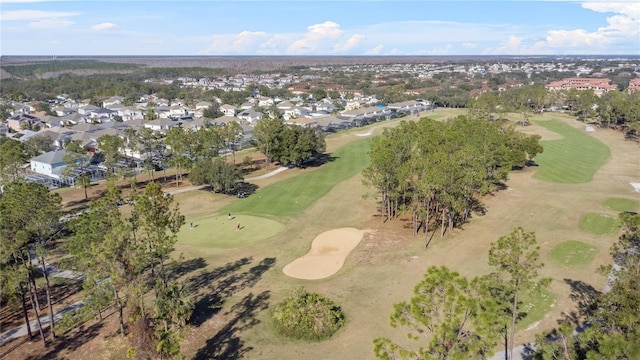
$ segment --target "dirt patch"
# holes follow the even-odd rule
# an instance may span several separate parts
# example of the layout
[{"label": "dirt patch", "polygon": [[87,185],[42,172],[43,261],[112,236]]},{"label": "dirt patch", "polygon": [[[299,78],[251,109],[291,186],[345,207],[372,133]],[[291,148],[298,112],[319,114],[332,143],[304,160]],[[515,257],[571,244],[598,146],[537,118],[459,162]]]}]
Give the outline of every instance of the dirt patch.
[{"label": "dirt patch", "polygon": [[359,244],[362,239],[369,231],[352,228],[343,228],[327,231],[317,236],[313,241],[310,251],[305,255],[295,260],[284,267],[283,272],[288,276],[299,279],[314,280],[325,278],[335,274],[343,265],[346,258],[353,249]]}]

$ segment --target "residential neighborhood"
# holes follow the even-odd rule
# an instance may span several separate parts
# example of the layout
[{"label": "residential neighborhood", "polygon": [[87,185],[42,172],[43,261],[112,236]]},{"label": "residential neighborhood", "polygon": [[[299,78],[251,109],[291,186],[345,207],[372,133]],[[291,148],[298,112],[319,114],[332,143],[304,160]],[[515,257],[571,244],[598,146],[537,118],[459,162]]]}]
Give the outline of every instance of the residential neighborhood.
[{"label": "residential neighborhood", "polygon": [[[178,98],[168,99],[155,94],[139,94],[133,99],[125,94],[116,94],[100,99],[77,99],[63,93],[48,100],[44,109],[42,101],[18,101],[2,98],[6,120],[0,124],[0,135],[23,142],[35,137],[44,137],[51,140],[52,151],[33,157],[27,170],[27,180],[45,183],[51,188],[76,184],[72,175],[62,173],[65,164],[62,160],[65,144],[74,140],[92,154],[100,153],[99,139],[105,135],[115,135],[125,140],[128,132],[148,129],[160,139],[164,138],[173,127],[194,131],[211,126],[224,126],[235,121],[241,128],[240,137],[234,146],[251,147],[253,129],[262,119],[278,117],[286,124],[315,129],[326,134],[367,125],[375,122],[425,112],[440,106],[460,106],[455,101],[438,101],[432,94],[454,91],[454,97],[460,94],[462,103],[486,93],[500,93],[509,89],[540,83],[539,77],[546,73],[566,75],[562,80],[545,81],[544,86],[550,93],[569,90],[591,90],[597,97],[619,88],[607,75],[625,69],[629,76],[627,92],[640,91],[640,64],[629,59],[608,59],[601,68],[594,68],[595,62],[549,60],[545,61],[493,61],[473,62],[313,65],[302,71],[280,71],[264,73],[240,73],[223,76],[198,78],[185,76],[146,78],[143,83],[177,86],[186,91],[213,91],[230,94],[250,91],[250,95],[233,104],[225,102],[219,97],[191,101]],[[121,151],[128,156],[135,171],[140,171],[147,153],[126,148]],[[86,169],[93,181],[104,175],[104,165],[97,163]],[[343,81],[341,77],[360,79],[365,74],[364,80]],[[289,96],[276,96],[267,93],[276,91]],[[398,81],[403,84],[401,89],[396,89]]]}]

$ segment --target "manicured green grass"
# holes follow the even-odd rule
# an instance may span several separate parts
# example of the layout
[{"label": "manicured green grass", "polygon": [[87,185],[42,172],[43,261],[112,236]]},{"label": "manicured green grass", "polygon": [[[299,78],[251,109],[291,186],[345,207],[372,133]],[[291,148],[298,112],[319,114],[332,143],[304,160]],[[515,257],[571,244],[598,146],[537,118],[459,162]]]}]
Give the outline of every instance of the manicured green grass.
[{"label": "manicured green grass", "polygon": [[604,206],[618,212],[634,212],[638,210],[640,203],[639,201],[633,199],[623,198],[609,198],[604,202]]},{"label": "manicured green grass", "polygon": [[558,244],[552,248],[548,255],[550,260],[557,265],[566,268],[579,268],[588,265],[593,259],[596,252],[596,248],[588,244],[574,240],[569,240]]},{"label": "manicured green grass", "polygon": [[581,219],[579,225],[580,230],[585,232],[594,234],[599,235],[612,235],[616,234],[618,230],[620,225],[618,219],[614,217],[608,215],[595,213],[586,213]]},{"label": "manicured green grass", "polygon": [[534,177],[541,180],[559,183],[583,183],[591,181],[596,171],[607,162],[610,156],[610,151],[608,147],[598,140],[560,121],[554,120],[538,121],[534,123],[561,135],[564,139],[556,140],[540,141],[545,151],[536,156],[535,160],[539,167]]},{"label": "manicured green grass", "polygon": [[521,302],[518,308],[518,311],[527,315],[516,323],[516,330],[522,330],[526,329],[533,324],[543,319],[546,314],[548,313],[555,302],[555,297],[549,290],[545,289],[542,290],[536,289],[537,290],[521,294],[520,299]]},{"label": "manicured green grass", "polygon": [[369,161],[368,151],[370,147],[371,138],[355,141],[343,146],[330,155],[332,160],[316,169],[308,168],[304,174],[258,189],[255,193],[244,199],[237,201],[222,209],[221,213],[225,214],[229,212],[243,214],[249,214],[265,216],[292,217],[298,215],[327,193],[337,184],[357,174],[368,165]]},{"label": "manicured green grass", "polygon": [[[276,221],[261,217],[246,215],[233,215],[232,220],[228,220],[227,216],[217,215],[213,215],[204,218],[186,219],[186,223],[178,234],[178,244],[212,248],[234,248],[249,245],[268,238],[278,233],[284,229],[284,225]],[[241,229],[237,230],[237,222],[241,223]],[[193,221],[194,228],[190,228],[190,221]]]}]

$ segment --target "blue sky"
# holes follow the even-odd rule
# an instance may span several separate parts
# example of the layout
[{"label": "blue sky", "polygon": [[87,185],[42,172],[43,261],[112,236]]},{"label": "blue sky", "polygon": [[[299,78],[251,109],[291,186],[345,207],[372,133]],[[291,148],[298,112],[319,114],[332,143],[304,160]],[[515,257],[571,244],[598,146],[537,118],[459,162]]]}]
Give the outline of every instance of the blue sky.
[{"label": "blue sky", "polygon": [[640,55],[640,0],[566,1],[428,1],[364,1],[237,1],[202,0],[198,1],[116,1],[96,0],[68,1],[0,0],[0,55],[367,55],[539,55],[547,54]]}]

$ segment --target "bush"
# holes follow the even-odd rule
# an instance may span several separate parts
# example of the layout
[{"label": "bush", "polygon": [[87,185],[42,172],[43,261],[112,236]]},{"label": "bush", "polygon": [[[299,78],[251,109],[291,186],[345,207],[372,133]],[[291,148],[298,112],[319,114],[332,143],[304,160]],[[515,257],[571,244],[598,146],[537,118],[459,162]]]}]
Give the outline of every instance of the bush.
[{"label": "bush", "polygon": [[341,309],[330,300],[316,293],[309,293],[302,287],[298,287],[293,289],[290,295],[272,309],[271,316],[276,331],[280,334],[287,337],[304,340],[321,340],[329,338],[341,328],[345,322],[345,316]]}]

